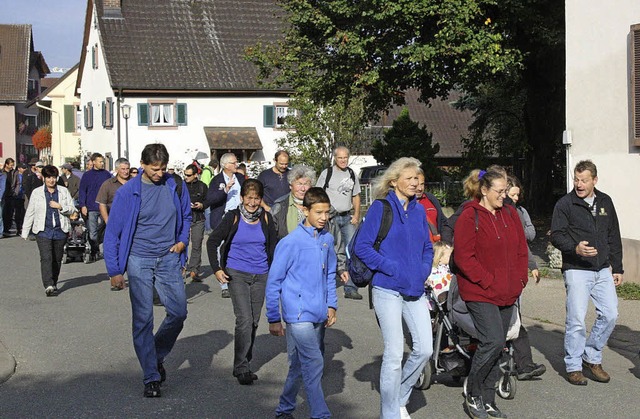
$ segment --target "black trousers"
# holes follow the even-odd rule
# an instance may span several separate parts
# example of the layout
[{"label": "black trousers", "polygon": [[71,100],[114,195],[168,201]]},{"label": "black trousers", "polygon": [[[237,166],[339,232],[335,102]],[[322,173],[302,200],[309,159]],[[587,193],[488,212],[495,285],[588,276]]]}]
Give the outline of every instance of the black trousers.
[{"label": "black trousers", "polygon": [[495,399],[495,386],[501,375],[499,364],[506,341],[506,337],[511,319],[514,306],[497,306],[491,303],[479,302],[465,302],[478,334],[479,345],[473,356],[468,381],[468,391],[473,397],[482,396],[485,403],[493,403]]},{"label": "black trousers", "polygon": [[533,363],[532,353],[527,331],[521,324],[519,332],[518,338],[510,342],[514,350],[514,360],[517,370],[521,371],[524,367]]},{"label": "black trousers", "polygon": [[4,227],[4,234],[8,234],[11,228],[13,223],[14,209],[14,203],[15,201],[13,197],[5,198],[4,207],[3,205],[2,215]]},{"label": "black trousers", "polygon": [[61,268],[62,260],[66,239],[58,240],[52,240],[36,236],[36,239],[40,254],[41,269],[41,273],[43,285],[46,288],[50,286],[57,286],[58,279]]},{"label": "black trousers", "polygon": [[24,198],[14,198],[14,215],[16,226],[16,230],[18,235],[20,234],[25,216],[25,212],[26,212],[24,204]]}]

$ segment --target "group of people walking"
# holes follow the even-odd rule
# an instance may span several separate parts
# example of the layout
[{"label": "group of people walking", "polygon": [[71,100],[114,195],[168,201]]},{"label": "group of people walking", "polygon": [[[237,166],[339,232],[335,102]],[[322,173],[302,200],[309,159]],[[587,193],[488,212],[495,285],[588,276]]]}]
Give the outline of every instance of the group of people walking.
[{"label": "group of people walking", "polygon": [[[286,336],[289,368],[275,417],[293,418],[298,390],[304,386],[312,418],[331,417],[322,389],[324,330],[336,322],[338,306],[336,284],[344,284],[346,299],[362,298],[350,279],[345,248],[355,235],[354,252],[372,271],[372,301],[384,345],[380,375],[380,417],[385,418],[410,418],[406,405],[419,376],[433,352],[432,326],[424,285],[433,272],[442,275],[452,265],[460,293],[476,329],[478,344],[469,370],[465,408],[472,418],[507,417],[495,403],[495,386],[500,374],[499,364],[512,318],[518,315],[518,302],[531,274],[537,283],[540,275],[526,243],[536,235],[527,212],[518,203],[522,189],[519,181],[498,166],[472,171],[463,184],[468,200],[447,220],[436,198],[424,190],[425,177],[418,160],[407,157],[398,159],[372,183],[373,201],[355,237],[360,220],[359,184],[348,164],[349,150],[339,146],[334,152],[334,165],[317,176],[311,167],[300,165],[289,168],[289,154],[282,150],[275,154],[275,165],[253,180],[237,172],[238,160],[231,152],[220,157],[220,173],[210,175],[207,184],[197,179],[203,169],[194,163],[184,169],[185,182],[177,175],[167,173],[168,152],[162,144],[149,144],[143,149],[138,177],[129,177],[129,161],[117,160],[116,178],[105,177],[99,188],[83,188],[87,174],[79,184],[79,206],[92,231],[105,222],[104,257],[113,290],[124,289],[126,273],[131,298],[134,348],[143,370],[144,397],[159,397],[167,373],[163,365],[185,323],[187,309],[184,285],[186,278],[201,282],[201,247],[208,226],[207,253],[215,277],[231,300],[236,319],[232,373],[240,385],[252,385],[259,377],[250,367],[259,320],[264,305],[271,335]],[[574,169],[574,190],[558,201],[552,218],[551,242],[563,252],[563,272],[567,293],[567,318],[565,344],[567,379],[571,384],[586,385],[585,369],[595,381],[609,382],[609,376],[602,367],[602,350],[618,317],[615,287],[622,282],[622,247],[616,214],[611,198],[596,189],[597,169],[591,161],[582,161]],[[46,295],[54,294],[60,268],[59,255],[69,228],[69,218],[77,209],[69,189],[60,185],[57,167],[42,167],[43,185],[32,192],[21,236],[34,232],[40,251]],[[546,368],[533,362],[526,329],[521,326],[515,356],[519,380],[542,375]],[[153,333],[153,295],[155,291],[167,314],[157,332]],[[591,297],[599,315],[587,340],[584,317]],[[411,351],[403,365],[405,332],[410,335]],[[104,159],[97,155],[91,157],[96,171],[103,170]],[[434,243],[443,250],[434,263]],[[381,225],[391,225],[380,241]],[[441,256],[454,250],[450,262]],[[189,242],[193,249],[187,263]],[[89,181],[100,176],[92,172]]]}]

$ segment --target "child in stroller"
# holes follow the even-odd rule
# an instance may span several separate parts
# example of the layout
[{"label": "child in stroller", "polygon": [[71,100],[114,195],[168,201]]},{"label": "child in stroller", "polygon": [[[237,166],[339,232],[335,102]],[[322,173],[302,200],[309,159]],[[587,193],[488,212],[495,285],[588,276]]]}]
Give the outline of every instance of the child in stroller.
[{"label": "child in stroller", "polygon": [[90,247],[88,241],[88,231],[82,218],[77,212],[76,212],[69,217],[71,225],[64,248],[62,263],[65,264],[77,259],[81,260],[85,263],[90,263]]},{"label": "child in stroller", "polygon": [[[434,263],[431,274],[425,284],[425,289],[432,319],[432,329],[434,334],[433,353],[432,359],[428,362],[414,388],[425,390],[431,386],[433,376],[448,373],[454,381],[459,381],[468,375],[471,363],[471,359],[476,348],[475,336],[476,332],[473,323],[464,303],[459,296],[456,278],[449,270],[449,260],[453,249],[441,242],[436,242],[434,246]],[[516,371],[509,342],[504,350],[501,365],[503,373],[498,383],[497,394],[504,399],[511,399],[515,397],[516,389]],[[514,314],[507,339],[508,341],[516,338],[520,324],[518,310],[514,310]],[[462,389],[466,397],[466,377]]]}]

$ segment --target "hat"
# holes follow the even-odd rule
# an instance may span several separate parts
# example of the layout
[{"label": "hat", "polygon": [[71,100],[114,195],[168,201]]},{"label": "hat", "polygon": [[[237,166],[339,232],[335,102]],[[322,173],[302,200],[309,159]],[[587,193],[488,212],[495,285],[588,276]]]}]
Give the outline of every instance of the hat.
[{"label": "hat", "polygon": [[66,163],[61,166],[64,169],[71,171],[73,168],[73,167],[70,163]]},{"label": "hat", "polygon": [[35,164],[36,167],[44,167],[44,163],[43,162],[39,160],[39,162],[38,160]]}]

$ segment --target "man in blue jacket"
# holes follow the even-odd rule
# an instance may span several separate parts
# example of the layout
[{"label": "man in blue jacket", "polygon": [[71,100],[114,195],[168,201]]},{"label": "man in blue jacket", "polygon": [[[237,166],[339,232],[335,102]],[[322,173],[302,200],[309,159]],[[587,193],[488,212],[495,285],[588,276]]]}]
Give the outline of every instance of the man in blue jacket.
[{"label": "man in blue jacket", "polygon": [[[133,341],[136,353],[144,373],[144,397],[161,397],[160,383],[167,378],[163,363],[177,339],[187,315],[186,298],[181,270],[185,264],[192,216],[189,192],[185,186],[178,188],[173,176],[166,173],[169,154],[163,144],[149,144],[143,149],[141,159],[142,175],[135,177],[118,189],[115,196],[105,234],[105,260],[112,287],[125,288],[124,271],[128,274],[133,321]],[[167,314],[154,337],[153,330],[153,294],[154,285]]]},{"label": "man in blue jacket", "polygon": [[337,261],[334,249],[333,237],[324,228],[329,219],[330,203],[329,197],[322,188],[314,187],[306,192],[303,202],[303,211],[306,218],[290,233],[279,242],[276,248],[267,283],[266,294],[266,307],[270,333],[275,336],[286,335],[280,319],[285,320],[287,327],[286,332],[289,368],[288,374],[276,413],[276,418],[290,418],[296,406],[296,396],[303,381],[312,418],[327,418],[331,416],[325,401],[321,383],[324,366],[323,354],[324,350],[324,329],[333,325],[336,321],[337,299],[335,285],[335,277]]},{"label": "man in blue jacket", "polygon": [[87,220],[87,227],[89,234],[89,241],[91,248],[91,261],[96,261],[99,257],[99,232],[103,227],[103,221],[100,215],[99,208],[99,204],[95,201],[101,186],[106,180],[111,178],[110,172],[104,169],[105,163],[104,157],[99,153],[93,153],[90,158],[93,163],[93,169],[87,171],[80,181],[79,194],[79,203],[83,217]]}]

